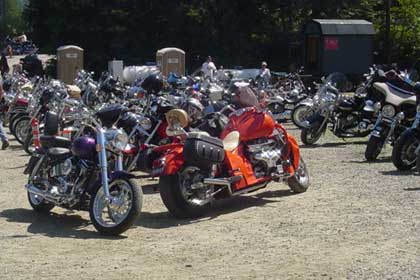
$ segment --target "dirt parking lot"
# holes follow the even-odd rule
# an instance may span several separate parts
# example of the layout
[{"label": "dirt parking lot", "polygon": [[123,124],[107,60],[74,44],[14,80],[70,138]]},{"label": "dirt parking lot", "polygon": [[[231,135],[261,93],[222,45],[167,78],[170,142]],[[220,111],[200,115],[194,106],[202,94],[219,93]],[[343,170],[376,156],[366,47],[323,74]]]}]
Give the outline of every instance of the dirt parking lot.
[{"label": "dirt parking lot", "polygon": [[[267,189],[231,200],[218,202],[207,216],[199,220],[178,220],[169,216],[159,196],[152,187],[158,181],[144,180],[140,181],[145,187],[144,204],[141,217],[134,227],[118,238],[106,238],[97,234],[91,224],[87,213],[65,211],[57,208],[48,216],[41,216],[30,209],[24,188],[26,177],[21,173],[28,158],[14,141],[10,150],[0,153],[0,279],[411,279],[420,278],[420,194],[419,177],[412,172],[397,172],[390,161],[390,146],[381,156],[377,162],[368,164],[364,160],[365,139],[351,139],[345,142],[328,133],[316,148],[301,148],[311,173],[312,185],[308,192],[294,196],[285,184],[271,184]],[[292,133],[298,135],[298,131],[287,125]]]}]

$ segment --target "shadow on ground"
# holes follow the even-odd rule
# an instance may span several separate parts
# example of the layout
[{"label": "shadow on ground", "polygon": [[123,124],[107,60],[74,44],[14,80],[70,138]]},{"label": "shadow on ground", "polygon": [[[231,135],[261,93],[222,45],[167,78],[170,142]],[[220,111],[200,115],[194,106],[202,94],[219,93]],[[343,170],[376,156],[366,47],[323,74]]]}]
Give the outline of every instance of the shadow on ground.
[{"label": "shadow on ground", "polygon": [[168,211],[155,213],[146,212],[142,212],[141,217],[138,221],[137,226],[149,228],[158,229],[173,227],[192,224],[207,221],[229,213],[238,212],[251,207],[257,207],[266,205],[272,203],[277,203],[280,201],[269,199],[272,198],[286,197],[295,194],[289,190],[276,190],[274,191],[268,191],[249,196],[239,196],[234,198],[217,201],[208,209],[200,219],[178,219],[171,216]]},{"label": "shadow on ground", "polygon": [[[59,214],[52,212],[48,214],[41,214],[29,209],[17,208],[19,209],[7,209],[0,212],[0,218],[4,218],[7,222],[14,223],[29,224],[27,229],[28,233],[57,238],[57,237],[64,238],[89,239],[120,239],[127,238],[123,236],[113,237],[102,236],[92,228],[88,230],[86,227],[90,225],[90,221],[84,219],[80,216],[75,214]],[[24,236],[18,235],[20,236],[4,236],[0,238],[15,238],[30,237],[30,235]]]}]

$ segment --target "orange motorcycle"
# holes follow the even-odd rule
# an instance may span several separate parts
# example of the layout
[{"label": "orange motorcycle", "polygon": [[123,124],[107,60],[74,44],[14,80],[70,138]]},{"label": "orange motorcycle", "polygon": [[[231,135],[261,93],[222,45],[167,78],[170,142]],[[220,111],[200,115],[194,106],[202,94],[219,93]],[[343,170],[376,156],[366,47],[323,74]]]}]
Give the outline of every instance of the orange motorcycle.
[{"label": "orange motorcycle", "polygon": [[188,126],[188,116],[185,111],[178,109],[170,110],[165,116],[169,125],[167,131],[168,135],[180,137],[180,142],[157,147],[153,149],[155,159],[152,164],[152,177],[159,177],[159,185],[161,197],[166,207],[173,216],[181,218],[199,217],[213,200],[239,195],[251,192],[265,187],[272,181],[286,181],[291,190],[296,193],[303,193],[309,188],[309,176],[307,168],[300,154],[299,147],[295,139],[287,133],[284,127],[276,122],[270,113],[260,108],[257,97],[250,88],[242,88],[238,90],[237,101],[242,108],[231,114],[229,122],[221,133],[220,138],[211,137],[206,132],[187,132],[184,128]]}]

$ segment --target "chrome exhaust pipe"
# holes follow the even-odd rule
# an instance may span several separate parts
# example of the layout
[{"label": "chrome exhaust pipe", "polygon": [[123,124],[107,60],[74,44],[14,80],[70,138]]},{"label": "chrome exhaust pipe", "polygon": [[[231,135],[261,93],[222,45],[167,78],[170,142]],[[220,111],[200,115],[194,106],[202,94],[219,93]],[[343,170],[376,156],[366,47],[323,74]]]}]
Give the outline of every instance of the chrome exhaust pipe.
[{"label": "chrome exhaust pipe", "polygon": [[38,188],[31,184],[27,184],[25,187],[28,192],[34,195],[41,197],[46,200],[55,204],[60,204],[60,198],[54,196],[40,190]]}]

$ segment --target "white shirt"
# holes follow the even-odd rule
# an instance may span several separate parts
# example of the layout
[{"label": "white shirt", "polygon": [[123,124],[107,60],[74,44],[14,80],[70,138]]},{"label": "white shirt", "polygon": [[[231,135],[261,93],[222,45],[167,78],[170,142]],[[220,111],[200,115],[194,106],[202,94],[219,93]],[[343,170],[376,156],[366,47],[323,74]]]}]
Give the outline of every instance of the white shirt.
[{"label": "white shirt", "polygon": [[259,74],[261,77],[262,78],[266,81],[269,82],[269,81],[271,77],[271,73],[269,69],[267,68],[263,69],[265,68],[261,68],[259,71]]},{"label": "white shirt", "polygon": [[203,63],[201,71],[203,72],[205,78],[206,77],[210,77],[210,79],[214,79],[213,78],[214,73],[217,69],[214,63],[212,62],[207,62]]}]

